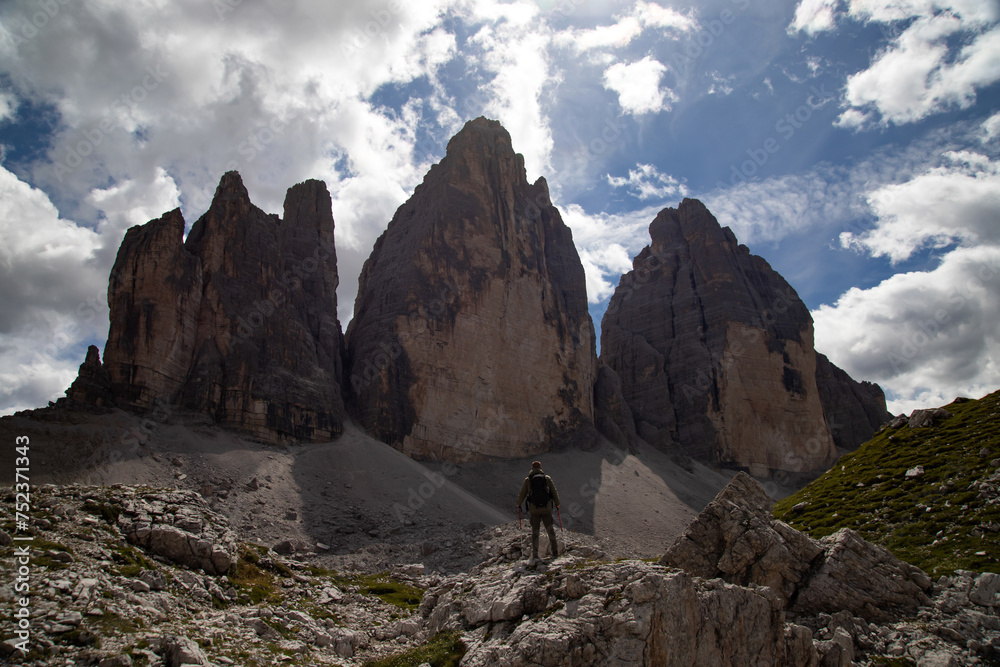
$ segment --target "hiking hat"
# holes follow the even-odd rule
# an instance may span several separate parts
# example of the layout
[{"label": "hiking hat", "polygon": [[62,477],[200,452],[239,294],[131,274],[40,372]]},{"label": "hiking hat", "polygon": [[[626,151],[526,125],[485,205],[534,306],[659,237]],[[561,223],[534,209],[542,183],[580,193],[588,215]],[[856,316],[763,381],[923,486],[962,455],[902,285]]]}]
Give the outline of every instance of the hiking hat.
[{"label": "hiking hat", "polygon": [[532,468],[539,468],[539,470],[542,466],[540,461],[534,461],[532,464]]}]

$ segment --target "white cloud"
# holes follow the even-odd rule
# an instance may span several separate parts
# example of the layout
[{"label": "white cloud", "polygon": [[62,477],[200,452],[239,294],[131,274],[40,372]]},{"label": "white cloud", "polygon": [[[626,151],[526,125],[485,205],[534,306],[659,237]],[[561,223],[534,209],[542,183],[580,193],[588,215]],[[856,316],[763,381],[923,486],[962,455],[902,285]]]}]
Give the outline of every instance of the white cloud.
[{"label": "white cloud", "polygon": [[860,235],[846,233],[841,236],[842,245],[862,248],[875,256],[887,256],[894,262],[903,261],[924,246],[945,247],[954,243],[1000,245],[1000,161],[994,162],[985,156],[968,152],[950,152],[945,155],[953,164],[932,169],[904,183],[887,185],[869,194],[868,202],[880,221],[875,229]]},{"label": "white cloud", "polygon": [[869,68],[848,78],[846,100],[853,108],[877,110],[885,123],[909,123],[954,106],[965,108],[975,102],[977,90],[1000,79],[1000,28],[978,35],[949,62],[948,38],[962,31],[965,26],[957,17],[945,15],[918,19],[902,33],[892,47],[878,56]]},{"label": "white cloud", "polygon": [[550,42],[550,35],[543,26],[529,26],[503,21],[480,30],[472,41],[483,50],[482,62],[484,69],[496,75],[487,86],[491,98],[486,104],[486,112],[500,121],[511,135],[515,149],[524,155],[526,169],[530,182],[544,174],[549,166],[553,142],[551,130],[542,104],[544,90],[555,82],[550,66],[547,48]]},{"label": "white cloud", "polygon": [[945,404],[958,395],[978,397],[1000,386],[1000,338],[996,324],[1000,317],[1000,231],[1000,162],[980,154],[965,151],[945,153],[945,164],[924,170],[901,182],[878,185],[866,196],[875,218],[871,229],[860,233],[841,233],[841,243],[875,256],[887,256],[898,262],[926,245],[947,248],[935,268],[896,274],[869,289],[852,288],[831,305],[824,305],[813,312],[817,348],[853,376],[878,381],[886,391],[892,412],[908,412],[915,408]]},{"label": "white cloud", "polygon": [[982,131],[981,140],[982,143],[988,143],[1000,136],[1000,112],[997,112],[984,121],[981,126]]},{"label": "white cloud", "polygon": [[819,32],[827,31],[835,28],[836,24],[835,12],[841,0],[802,0],[797,7],[792,23],[788,27],[789,34],[803,31],[811,36]]},{"label": "white cloud", "polygon": [[639,1],[632,5],[628,12],[617,16],[614,23],[586,29],[569,29],[556,35],[553,40],[559,45],[571,47],[578,52],[614,48],[623,48],[642,35],[645,30],[653,28],[674,33],[690,31],[696,27],[696,22],[691,18],[668,7],[663,7],[657,4]]},{"label": "white cloud", "polygon": [[[876,54],[867,68],[850,76],[846,88],[845,101],[849,107],[836,123],[841,127],[862,128],[876,111],[882,124],[902,124],[914,122],[954,107],[966,108],[975,102],[978,91],[1000,80],[1000,30],[994,25],[1000,16],[1000,5],[993,0],[848,0],[846,13],[855,20],[882,24],[883,32],[890,40],[886,48]],[[788,31],[792,33],[803,31],[810,35],[835,28],[841,4],[838,0],[801,0]],[[904,20],[911,21],[904,29],[899,25]]]},{"label": "white cloud", "polygon": [[15,116],[18,105],[17,97],[7,91],[0,91],[0,123]]},{"label": "white cloud", "polygon": [[604,84],[606,88],[617,93],[619,98],[619,104],[626,113],[641,114],[669,110],[677,96],[668,88],[660,89],[660,80],[667,68],[663,64],[648,55],[639,61],[630,63],[615,63],[604,72]]},{"label": "white cloud", "polygon": [[996,325],[1000,317],[1000,248],[995,245],[973,248],[959,248],[948,254],[936,269],[929,271],[896,274],[870,289],[850,289],[832,306],[824,305],[811,313],[815,322],[816,347],[852,376],[877,381],[886,390],[890,410],[895,413],[946,404],[960,394],[977,398],[1000,387],[1000,339]]},{"label": "white cloud", "polygon": [[0,237],[5,241],[0,247],[0,367],[0,414],[40,406],[62,394],[82,360],[70,355],[82,340],[107,335],[106,297],[108,268],[97,261],[103,242],[98,233],[62,218],[44,193],[28,185],[0,165]]},{"label": "white cloud", "polygon": [[998,10],[996,3],[991,0],[848,0],[848,11],[853,17],[885,23],[934,14],[939,11],[949,13],[978,24],[984,24],[997,20]]},{"label": "white cloud", "polygon": [[858,109],[850,108],[841,113],[834,125],[845,129],[858,130],[864,127],[871,120],[872,114],[868,112],[863,112]]},{"label": "white cloud", "polygon": [[623,187],[632,192],[641,200],[683,197],[687,194],[687,188],[683,181],[668,174],[661,174],[654,165],[646,164],[637,164],[635,169],[629,169],[627,177],[615,177],[608,174],[607,179],[610,185],[617,188]]}]

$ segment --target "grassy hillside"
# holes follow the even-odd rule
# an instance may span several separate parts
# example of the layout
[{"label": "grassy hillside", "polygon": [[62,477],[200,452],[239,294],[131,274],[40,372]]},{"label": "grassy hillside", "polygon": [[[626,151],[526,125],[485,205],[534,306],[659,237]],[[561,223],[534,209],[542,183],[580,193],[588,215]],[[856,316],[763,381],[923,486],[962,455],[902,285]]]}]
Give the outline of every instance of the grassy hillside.
[{"label": "grassy hillside", "polygon": [[[977,400],[959,400],[943,407],[953,415],[930,427],[884,429],[854,452],[841,458],[832,469],[797,493],[777,503],[773,514],[796,528],[819,538],[849,526],[871,542],[883,545],[899,557],[936,576],[962,569],[1000,573],[1000,390]],[[907,479],[907,471],[922,465],[924,473]]]}]

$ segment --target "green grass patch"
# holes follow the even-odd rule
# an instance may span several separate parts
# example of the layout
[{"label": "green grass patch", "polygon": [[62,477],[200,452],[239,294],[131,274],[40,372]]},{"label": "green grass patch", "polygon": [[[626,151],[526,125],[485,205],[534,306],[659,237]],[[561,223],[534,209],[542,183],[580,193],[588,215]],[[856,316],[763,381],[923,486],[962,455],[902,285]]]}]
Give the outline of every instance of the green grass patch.
[{"label": "green grass patch", "polygon": [[386,573],[375,575],[366,575],[361,578],[362,582],[359,590],[361,594],[374,596],[389,604],[411,611],[415,610],[419,607],[424,591],[416,587],[393,579]]},{"label": "green grass patch", "polygon": [[398,607],[408,612],[418,609],[424,593],[423,589],[395,579],[387,571],[377,574],[358,574],[354,575],[334,574],[330,578],[331,583],[342,589],[355,588],[360,594],[376,597],[384,602]]},{"label": "green grass patch", "polygon": [[157,569],[156,565],[140,551],[133,546],[127,545],[126,546],[116,547],[112,554],[112,558],[117,565],[115,569],[117,574],[124,577],[135,578],[144,570],[153,570]]},{"label": "green grass patch", "polygon": [[115,526],[122,510],[120,506],[105,502],[99,502],[93,499],[87,499],[82,508],[85,512],[100,517],[109,525]]},{"label": "green grass patch", "polygon": [[277,603],[281,601],[281,596],[273,574],[261,566],[261,560],[260,553],[251,546],[244,545],[235,565],[226,576],[230,583],[239,591],[249,596],[251,604],[270,603]]},{"label": "green grass patch", "polygon": [[95,625],[100,631],[100,635],[115,635],[132,634],[145,628],[145,624],[141,619],[131,620],[112,612],[105,612],[103,615],[95,620]]},{"label": "green grass patch", "polygon": [[[988,504],[980,486],[994,476],[997,470],[990,462],[1000,457],[1000,391],[976,400],[957,401],[944,407],[952,415],[932,427],[885,429],[855,451],[841,458],[828,472],[795,494],[775,503],[774,516],[819,539],[846,527],[858,531],[864,538],[887,548],[898,557],[917,566],[933,576],[950,574],[959,569],[999,571],[1000,563],[1000,533],[988,529],[1000,523],[1000,503]],[[919,465],[925,469],[922,476],[906,479],[906,471]],[[983,449],[991,450],[989,456],[979,456]]]},{"label": "green grass patch", "polygon": [[73,550],[69,547],[60,543],[45,539],[36,535],[30,544],[32,554],[31,559],[32,565],[44,567],[53,571],[71,568],[72,563],[66,563],[49,556],[45,555],[45,552],[63,552],[73,555]]},{"label": "green grass patch", "polygon": [[436,635],[423,645],[385,658],[365,662],[363,667],[416,667],[424,663],[429,663],[434,667],[458,667],[460,661],[467,649],[458,632],[444,632]]}]

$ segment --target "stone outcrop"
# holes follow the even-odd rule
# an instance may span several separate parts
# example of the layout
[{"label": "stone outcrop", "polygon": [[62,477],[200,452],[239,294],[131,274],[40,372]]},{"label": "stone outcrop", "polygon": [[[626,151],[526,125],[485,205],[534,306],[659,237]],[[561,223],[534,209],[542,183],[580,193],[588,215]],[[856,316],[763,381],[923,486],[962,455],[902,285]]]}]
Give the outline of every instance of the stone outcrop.
[{"label": "stone outcrop", "polygon": [[515,667],[570,665],[773,665],[785,664],[784,614],[776,597],[767,588],[743,588],[717,581],[701,581],[679,571],[669,571],[638,561],[591,566],[575,560],[538,572],[504,563],[489,563],[473,576],[456,578],[428,591],[420,608],[432,633],[444,630],[463,631],[473,639],[461,664],[470,666]]},{"label": "stone outcrop", "polygon": [[823,354],[817,352],[817,386],[827,423],[830,428],[834,442],[838,447],[849,450],[853,450],[872,437],[891,416],[887,411],[884,393],[877,384],[866,381],[856,382],[844,371],[835,365]]},{"label": "stone outcrop", "polygon": [[137,494],[120,501],[121,510],[116,525],[128,541],[174,563],[193,569],[201,570],[210,575],[224,575],[236,561],[236,538],[225,519],[208,508],[195,492],[178,490],[171,492],[149,492]]},{"label": "stone outcrop", "polygon": [[594,329],[588,313],[584,273],[570,231],[551,204],[545,179],[528,184],[522,157],[513,151],[509,134],[496,122],[481,118],[471,121],[449,142],[446,156],[432,168],[377,241],[361,273],[354,315],[346,334],[345,385],[354,414],[371,435],[417,458],[461,461],[499,457],[521,457],[593,438],[593,388],[597,373]]},{"label": "stone outcrop", "polygon": [[106,370],[101,363],[99,349],[91,344],[88,348],[85,360],[80,366],[77,377],[66,392],[66,397],[70,402],[92,406],[100,408],[105,407],[110,403],[110,377]]},{"label": "stone outcrop", "polygon": [[[754,665],[809,667],[897,662],[920,665],[994,664],[1000,657],[1000,575],[960,570],[935,582],[933,597],[911,617],[875,624],[846,610],[813,614],[785,609],[781,594],[755,584],[740,586],[637,560],[613,561],[582,534],[570,538],[561,557],[529,565],[522,557],[529,550],[528,537],[513,524],[506,531],[452,532],[456,551],[484,538],[490,543],[488,561],[446,575],[419,562],[391,567],[373,583],[371,560],[362,571],[348,567],[332,572],[318,554],[283,555],[258,544],[256,521],[237,536],[239,561],[226,577],[207,575],[140,544],[128,545],[123,539],[140,520],[218,538],[230,532],[229,522],[195,492],[118,485],[102,487],[74,485],[33,487],[32,608],[30,633],[20,626],[17,611],[23,607],[13,574],[0,584],[0,660],[14,664],[69,664],[126,667],[130,665],[234,665],[295,663],[318,664],[365,664],[449,638],[449,658],[466,666],[549,667],[579,666]],[[386,590],[405,591],[421,600],[415,610],[381,599]],[[12,516],[19,499],[11,492],[0,499]],[[744,484],[729,491],[732,499],[743,489],[753,497],[759,492]],[[0,529],[0,545],[22,545]],[[386,544],[382,537],[371,539],[380,551]],[[363,549],[348,555],[363,558]]]},{"label": "stone outcrop", "polygon": [[118,252],[109,286],[110,328],[102,365],[92,347],[68,398],[95,405],[111,405],[142,413],[155,409],[168,414],[178,407],[210,415],[221,425],[241,430],[265,441],[328,440],[340,434],[345,413],[341,389],[342,337],[336,309],[337,270],[330,196],[323,182],[312,180],[291,187],[286,195],[283,219],[254,207],[237,172],[230,172],[222,177],[210,209],[197,221],[184,241],[185,222],[178,208],[147,224],[129,229]]},{"label": "stone outcrop", "polygon": [[[651,243],[635,258],[632,271],[623,276],[602,321],[601,360],[618,373],[640,435],[666,451],[679,445],[686,454],[701,460],[747,469],[759,476],[779,471],[802,473],[827,468],[836,457],[835,436],[829,421],[864,416],[865,422],[840,437],[844,444],[855,445],[871,436],[877,427],[867,413],[878,413],[881,391],[874,385],[860,386],[819,358],[814,349],[812,318],[793,288],[760,257],[750,254],[728,227],[722,228],[700,201],[685,199],[677,209],[663,209],[650,224]],[[880,410],[887,419],[883,396]]]},{"label": "stone outcrop", "polygon": [[903,614],[910,614],[928,601],[931,579],[918,568],[898,559],[882,547],[867,542],[847,528],[818,541],[770,516],[773,504],[761,485],[744,473],[739,473],[698,516],[661,559],[660,564],[681,568],[696,576],[722,579],[733,584],[769,586],[790,611],[808,615],[846,611],[870,621],[887,621]]}]

